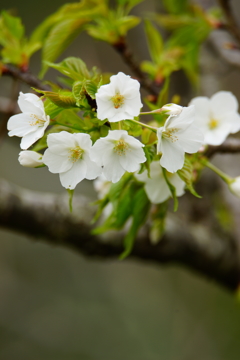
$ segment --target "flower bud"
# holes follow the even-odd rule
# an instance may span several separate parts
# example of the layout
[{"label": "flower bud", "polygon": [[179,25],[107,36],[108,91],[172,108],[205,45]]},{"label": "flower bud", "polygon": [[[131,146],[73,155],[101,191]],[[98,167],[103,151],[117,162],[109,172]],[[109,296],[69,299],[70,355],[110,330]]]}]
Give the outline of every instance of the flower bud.
[{"label": "flower bud", "polygon": [[164,105],[161,109],[163,111],[168,115],[179,115],[182,111],[183,107],[179,105],[171,103],[169,104]]},{"label": "flower bud", "polygon": [[230,190],[235,196],[240,197],[240,176],[239,176],[235,178],[233,182],[229,184],[229,188]]},{"label": "flower bud", "polygon": [[42,158],[42,154],[40,154],[34,151],[26,150],[27,151],[22,151],[19,153],[19,157],[18,159],[21,165],[27,167],[37,167],[43,165]]}]

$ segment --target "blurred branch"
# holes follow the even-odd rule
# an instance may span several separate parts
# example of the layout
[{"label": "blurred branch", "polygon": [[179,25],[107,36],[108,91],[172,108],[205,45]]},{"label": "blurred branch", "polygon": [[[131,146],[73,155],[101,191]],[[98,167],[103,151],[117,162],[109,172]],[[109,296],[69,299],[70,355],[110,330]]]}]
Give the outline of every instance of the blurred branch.
[{"label": "blurred branch", "polygon": [[124,38],[122,41],[113,45],[115,49],[121,56],[125,63],[130,67],[133,72],[138,78],[139,81],[141,85],[148,93],[157,97],[159,95],[160,87],[156,85],[147,78],[140,68],[136,61],[134,60],[133,55],[129,49]]},{"label": "blurred branch", "polygon": [[27,84],[31,87],[34,87],[40,90],[49,90],[49,86],[48,85],[44,85],[40,80],[31,73],[28,71],[20,71],[22,70],[11,65],[4,65],[4,68],[2,74],[3,75],[11,76],[12,78],[17,79]]},{"label": "blurred branch", "polygon": [[209,158],[213,156],[214,154],[219,153],[240,153],[240,139],[236,138],[228,138],[225,142],[218,146],[215,146],[209,145],[205,153],[205,155]]},{"label": "blurred branch", "polygon": [[[92,228],[91,221],[95,211],[94,206],[89,205],[89,199],[79,196],[74,199],[74,213],[70,215],[66,198],[58,195],[33,192],[12,185],[1,179],[0,184],[0,226],[15,231],[25,234],[37,240],[45,240],[50,244],[70,247],[87,256],[102,258],[117,258],[122,251],[123,232],[110,232],[96,236],[91,233]],[[140,260],[145,260],[161,264],[174,262],[189,267],[207,277],[216,281],[230,290],[236,290],[240,280],[240,264],[236,242],[232,238],[227,236],[223,237],[207,231],[207,226],[188,224],[175,219],[168,226],[166,233],[156,246],[150,243],[147,225],[143,228],[137,238],[130,257]]]},{"label": "blurred branch", "polygon": [[227,21],[227,25],[229,32],[233,35],[240,45],[240,29],[236,21],[231,8],[230,4],[230,0],[218,0],[221,8]]},{"label": "blurred branch", "polygon": [[221,57],[229,64],[235,66],[240,67],[240,51],[237,47],[231,48],[231,46],[233,40],[231,36],[227,31],[221,30],[213,30],[209,37],[209,41]]}]

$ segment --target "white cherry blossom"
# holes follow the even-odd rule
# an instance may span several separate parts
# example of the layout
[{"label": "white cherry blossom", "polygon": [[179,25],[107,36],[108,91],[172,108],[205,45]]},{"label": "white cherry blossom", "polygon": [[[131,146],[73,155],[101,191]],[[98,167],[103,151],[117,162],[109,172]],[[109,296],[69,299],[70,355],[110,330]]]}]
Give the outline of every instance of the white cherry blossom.
[{"label": "white cherry blossom", "polygon": [[[145,183],[144,186],[147,195],[150,201],[155,204],[161,203],[168,199],[168,198],[172,197],[171,193],[164,177],[162,168],[159,163],[159,161],[153,161],[150,165],[150,179],[146,170],[141,174],[136,174],[135,177],[140,181]],[[170,183],[175,187],[177,196],[182,196],[185,192],[184,193],[185,184],[183,180],[181,180],[177,173],[171,174],[173,173],[167,173],[167,176]]]},{"label": "white cherry blossom", "polygon": [[238,132],[240,129],[240,116],[237,111],[238,111],[238,102],[235,96],[230,92],[224,91],[220,91],[213,95],[210,99],[206,97],[197,97],[191,100],[190,104],[194,105],[196,110],[196,125],[200,128],[204,135],[204,143],[211,145],[219,145],[224,142],[224,141],[229,134]]},{"label": "white cherry blossom", "polygon": [[144,152],[142,148],[144,145],[138,140],[133,137],[128,135],[127,131],[123,130],[110,130],[107,136],[96,141],[92,148],[91,153],[91,157],[94,161],[103,166],[103,173],[107,180],[115,183],[119,181],[122,176],[126,171],[130,172],[134,172],[138,170],[139,164],[145,162],[146,158]]},{"label": "white cherry blossom", "polygon": [[93,161],[90,156],[90,150],[92,146],[92,142],[89,134],[77,133],[71,134],[63,130],[62,132],[58,133],[49,134],[47,138],[48,149],[45,152],[43,156],[43,161],[48,167],[50,172],[55,173],[59,173],[61,183],[63,187],[70,189],[74,189],[78,183],[82,181],[85,178],[89,180],[94,179],[102,173],[102,168]]},{"label": "white cherry blossom", "polygon": [[232,180],[235,180],[228,185],[230,190],[235,196],[240,197],[240,176],[236,177],[235,179]]},{"label": "white cherry blossom", "polygon": [[19,159],[18,157],[19,163],[23,166],[28,167],[32,167],[32,168],[43,165],[42,158],[42,154],[39,153],[34,151],[24,150],[26,151],[21,151],[19,154]]},{"label": "white cherry blossom", "polygon": [[165,168],[172,173],[182,168],[184,164],[184,160],[185,152],[191,154],[197,152],[201,146],[203,142],[203,135],[201,131],[193,124],[195,119],[195,110],[193,105],[188,107],[184,107],[179,115],[175,116],[169,116],[165,123],[163,127],[157,129],[158,144],[157,145],[157,151],[161,154],[160,165]]},{"label": "white cherry blossom", "polygon": [[23,149],[27,149],[34,143],[43,136],[46,128],[49,124],[50,119],[48,115],[46,115],[43,102],[38,96],[30,93],[24,94],[20,92],[18,100],[18,104],[22,114],[13,115],[8,121],[7,128],[9,131],[8,135],[22,137],[20,147]]},{"label": "white cherry blossom", "polygon": [[133,79],[128,75],[120,72],[116,75],[111,76],[109,84],[101,86],[96,94],[97,110],[97,116],[101,121],[107,118],[109,122],[116,122],[127,119],[133,119],[134,117],[139,115],[142,106],[140,95],[140,84],[137,80]]}]

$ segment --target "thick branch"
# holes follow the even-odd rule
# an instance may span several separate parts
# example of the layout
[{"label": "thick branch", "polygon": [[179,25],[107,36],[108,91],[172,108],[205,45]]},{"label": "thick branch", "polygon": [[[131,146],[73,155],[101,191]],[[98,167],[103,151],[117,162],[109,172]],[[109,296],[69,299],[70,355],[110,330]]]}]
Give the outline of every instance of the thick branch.
[{"label": "thick branch", "polygon": [[[36,239],[42,239],[53,245],[58,245],[71,247],[83,254],[103,258],[118,257],[123,250],[122,246],[123,232],[110,232],[100,236],[92,235],[90,222],[95,210],[89,203],[88,199],[81,197],[75,199],[73,216],[69,213],[66,199],[58,195],[38,193],[14,187],[2,180],[0,184],[0,226],[28,235]],[[206,228],[193,228],[181,222],[173,220],[170,224],[166,233],[157,245],[151,245],[146,226],[141,232],[136,240],[131,256],[143,260],[153,261],[159,264],[164,263],[175,262],[185,265],[218,282],[231,290],[235,290],[239,284],[240,276],[240,266],[235,242],[230,238],[222,238],[211,233],[207,233]]]}]

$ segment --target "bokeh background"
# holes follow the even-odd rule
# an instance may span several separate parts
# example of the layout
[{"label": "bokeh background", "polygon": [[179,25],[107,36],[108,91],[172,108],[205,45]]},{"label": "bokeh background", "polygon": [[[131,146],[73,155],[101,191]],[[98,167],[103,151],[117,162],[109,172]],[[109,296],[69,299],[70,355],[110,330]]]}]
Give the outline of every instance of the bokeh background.
[{"label": "bokeh background", "polygon": [[[40,241],[36,242],[27,237],[0,229],[0,360],[191,360],[240,360],[239,338],[240,334],[240,302],[235,297],[208,280],[177,266],[159,266],[127,260],[122,261],[98,261],[84,258],[70,250],[58,247],[52,247]],[[17,159],[19,151],[19,139],[6,137],[0,145],[0,176],[20,186],[39,191],[64,192],[57,175],[50,174],[46,169],[28,169],[20,166]],[[239,81],[239,71],[228,67],[214,52],[209,45],[205,45],[202,51],[201,62],[202,81],[199,93],[209,96],[219,90],[231,90],[240,98]],[[116,53],[105,44],[93,40],[84,35],[80,35],[62,56],[79,56],[90,66],[98,65],[103,71],[131,73]],[[57,9],[64,1],[58,0],[35,2],[28,0],[1,0],[0,8],[5,9],[13,8],[24,21],[28,33],[48,15]],[[132,50],[136,53],[138,58],[146,58],[146,45],[141,26],[130,32],[129,40]],[[135,12],[154,11],[160,2],[147,0],[138,6]],[[11,90],[11,79],[0,79],[0,96],[7,96]],[[91,182],[85,182],[77,186],[77,192],[85,191],[94,199],[95,195]],[[232,175],[239,175],[238,167],[229,165],[229,156],[223,156],[220,165],[229,169]],[[180,74],[175,87],[186,87],[185,93],[186,98],[189,90],[184,76]],[[32,63],[32,71],[36,73],[40,70],[39,54],[35,54]],[[233,4],[237,11],[239,7],[237,0]],[[52,71],[47,74],[53,78],[56,74]],[[22,91],[30,91],[27,87],[22,86]],[[235,157],[235,161],[239,163],[239,157]]]}]

